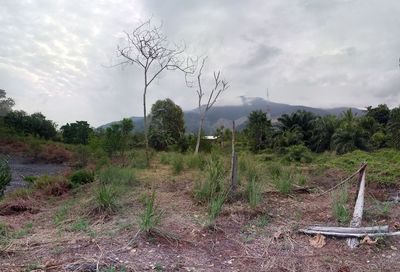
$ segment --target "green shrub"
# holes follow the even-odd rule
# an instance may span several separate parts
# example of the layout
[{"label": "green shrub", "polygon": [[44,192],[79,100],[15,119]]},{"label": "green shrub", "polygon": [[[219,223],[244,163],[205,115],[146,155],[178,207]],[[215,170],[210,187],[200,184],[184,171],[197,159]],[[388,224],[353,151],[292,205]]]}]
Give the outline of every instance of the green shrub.
[{"label": "green shrub", "polygon": [[4,191],[7,186],[10,182],[12,177],[11,176],[11,170],[9,166],[8,161],[6,158],[0,157],[0,195],[1,197],[4,193]]},{"label": "green shrub", "polygon": [[286,149],[286,157],[285,155],[286,160],[290,161],[291,162],[297,162],[310,163],[312,160],[312,156],[310,151],[306,146],[302,145],[293,145],[287,148]]},{"label": "green shrub", "polygon": [[155,193],[154,190],[151,196],[147,196],[145,200],[145,209],[140,216],[139,221],[139,226],[140,230],[145,232],[148,233],[153,229],[160,223],[162,213],[157,212],[155,204]]},{"label": "green shrub", "polygon": [[175,174],[180,174],[184,167],[183,157],[181,155],[177,154],[175,155],[174,155],[171,161],[172,166],[174,175]]},{"label": "green shrub", "polygon": [[93,182],[94,181],[94,177],[93,173],[83,169],[76,171],[72,174],[70,178],[70,182],[71,184],[74,188],[84,184]]},{"label": "green shrub", "polygon": [[112,166],[105,169],[99,173],[99,179],[102,184],[126,185],[135,185],[137,184],[137,180],[135,174],[135,172],[131,169],[127,168],[123,168]]},{"label": "green shrub", "polygon": [[340,186],[342,187],[331,193],[332,201],[332,212],[334,217],[339,223],[343,224],[347,224],[350,220],[350,214],[347,207],[348,197],[348,191],[347,186]]}]

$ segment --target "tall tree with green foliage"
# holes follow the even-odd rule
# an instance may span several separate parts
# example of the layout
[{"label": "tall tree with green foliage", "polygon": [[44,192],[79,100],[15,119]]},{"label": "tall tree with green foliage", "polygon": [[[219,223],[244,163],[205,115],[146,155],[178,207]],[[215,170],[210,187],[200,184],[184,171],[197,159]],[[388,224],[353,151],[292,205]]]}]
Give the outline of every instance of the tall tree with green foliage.
[{"label": "tall tree with green foliage", "polygon": [[75,123],[71,123],[71,124],[68,123],[60,128],[61,132],[62,132],[63,140],[65,143],[72,144],[81,144],[85,145],[88,144],[90,134],[94,131],[93,130],[90,126],[87,121],[76,121]]},{"label": "tall tree with green foliage", "polygon": [[330,149],[332,144],[332,138],[339,124],[339,121],[336,116],[330,115],[325,116],[320,116],[314,120],[310,145],[311,150],[317,152],[323,152]]},{"label": "tall tree with green foliage", "polygon": [[302,110],[297,111],[290,114],[284,114],[278,118],[278,126],[281,132],[297,130],[302,135],[302,139],[305,145],[310,146],[310,143],[312,134],[312,130],[314,121],[317,117],[314,113]]},{"label": "tall tree with green foliage", "polygon": [[398,107],[391,110],[390,117],[388,122],[387,127],[389,133],[390,141],[391,145],[397,149],[400,149],[400,107]]},{"label": "tall tree with green foliage", "polygon": [[250,149],[255,152],[265,149],[268,145],[270,140],[269,138],[271,135],[271,121],[267,117],[266,113],[262,112],[261,110],[257,110],[250,113],[247,125],[245,129],[245,132],[248,138]]},{"label": "tall tree with green foliage", "polygon": [[8,114],[12,109],[12,108],[15,104],[14,100],[13,99],[6,96],[6,91],[1,89],[0,90],[0,117],[2,117]]},{"label": "tall tree with green foliage", "polygon": [[103,143],[104,149],[111,158],[116,152],[121,152],[122,156],[128,148],[128,144],[132,131],[134,127],[132,120],[128,118],[124,118],[124,119],[117,123],[115,123],[110,126],[106,128],[104,135]]},{"label": "tall tree with green foliage", "polygon": [[150,116],[149,135],[149,142],[152,147],[158,150],[162,150],[166,149],[168,145],[174,144],[178,143],[185,133],[184,120],[183,110],[170,99],[166,99],[164,100],[158,100],[152,107]]},{"label": "tall tree with green foliage", "polygon": [[374,108],[371,106],[367,107],[367,111],[366,116],[368,116],[372,118],[380,124],[382,125],[386,125],[389,120],[391,111],[390,110],[386,104],[381,104]]},{"label": "tall tree with green foliage", "polygon": [[363,130],[359,123],[359,121],[353,113],[351,109],[349,109],[342,114],[341,122],[339,127],[336,131],[332,138],[333,144],[335,151],[339,154],[343,154],[358,149],[364,150],[368,149],[368,135],[365,130]]},{"label": "tall tree with green foliage", "polygon": [[52,121],[47,119],[43,114],[39,113],[35,113],[31,115],[27,115],[24,111],[11,111],[4,117],[4,121],[7,126],[19,132],[30,134],[34,136],[46,139],[50,139],[55,137],[57,133],[56,128],[56,124]]}]

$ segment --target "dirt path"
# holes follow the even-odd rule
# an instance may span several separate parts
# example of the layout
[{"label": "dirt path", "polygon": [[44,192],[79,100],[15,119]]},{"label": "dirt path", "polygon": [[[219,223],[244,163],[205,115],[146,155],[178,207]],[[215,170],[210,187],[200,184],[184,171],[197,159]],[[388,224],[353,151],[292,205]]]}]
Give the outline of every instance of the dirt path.
[{"label": "dirt path", "polygon": [[24,177],[29,176],[53,175],[66,171],[69,167],[65,165],[61,164],[52,164],[34,163],[30,163],[21,157],[11,156],[9,159],[9,163],[12,173],[12,179],[10,183],[6,189],[6,193],[10,192],[18,188],[30,186],[25,180],[24,182]]}]

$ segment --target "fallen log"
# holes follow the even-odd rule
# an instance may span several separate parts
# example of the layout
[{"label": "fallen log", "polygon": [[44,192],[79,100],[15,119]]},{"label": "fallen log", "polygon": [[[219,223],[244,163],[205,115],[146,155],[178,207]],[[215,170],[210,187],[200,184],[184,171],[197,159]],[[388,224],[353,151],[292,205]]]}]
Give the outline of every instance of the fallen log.
[{"label": "fallen log", "polygon": [[[365,186],[365,184],[366,164],[363,164],[360,171],[359,176],[359,188],[352,219],[350,223],[350,227],[360,227],[363,215],[364,204]],[[359,244],[359,240],[355,238],[351,238],[347,240],[347,243],[350,248],[354,248],[358,246]]]},{"label": "fallen log", "polygon": [[319,231],[304,229],[300,229],[299,231],[304,233],[307,234],[321,234],[327,236],[331,236],[354,239],[361,238],[366,237],[364,236],[373,237],[383,237],[394,236],[398,236],[400,235],[400,231],[396,232],[384,232],[378,233],[380,232],[372,233],[361,233],[363,232],[357,233],[347,233],[341,232],[323,231]]},{"label": "fallen log", "polygon": [[305,230],[316,231],[332,232],[337,233],[369,233],[367,234],[374,233],[387,233],[389,232],[389,228],[388,224],[383,226],[362,227],[355,227],[357,228],[349,227],[338,227],[318,226],[310,226]]}]

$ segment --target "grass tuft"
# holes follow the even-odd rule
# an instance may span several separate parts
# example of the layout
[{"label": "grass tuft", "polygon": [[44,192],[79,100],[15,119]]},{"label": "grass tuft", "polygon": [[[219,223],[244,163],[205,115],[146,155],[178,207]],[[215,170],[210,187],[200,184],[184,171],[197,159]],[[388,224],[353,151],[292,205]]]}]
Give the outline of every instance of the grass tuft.
[{"label": "grass tuft", "polygon": [[144,232],[148,233],[153,229],[160,223],[162,213],[157,212],[155,204],[155,197],[156,195],[154,190],[151,195],[152,196],[147,196],[145,200],[145,209],[141,215],[140,214],[139,223],[139,229]]},{"label": "grass tuft", "polygon": [[350,219],[350,214],[347,207],[348,197],[348,189],[346,185],[345,185],[343,186],[342,186],[331,194],[332,200],[332,213],[335,219],[341,224],[345,224],[349,223]]}]

